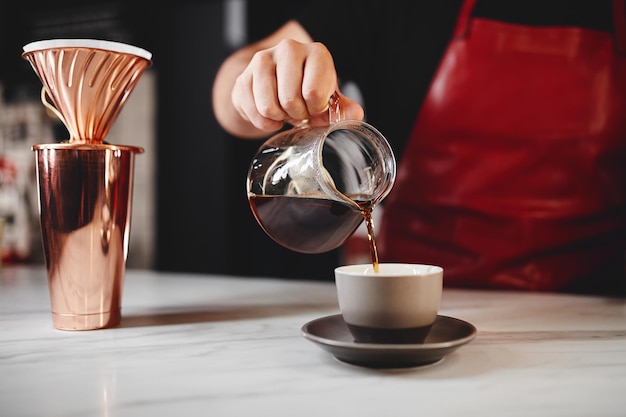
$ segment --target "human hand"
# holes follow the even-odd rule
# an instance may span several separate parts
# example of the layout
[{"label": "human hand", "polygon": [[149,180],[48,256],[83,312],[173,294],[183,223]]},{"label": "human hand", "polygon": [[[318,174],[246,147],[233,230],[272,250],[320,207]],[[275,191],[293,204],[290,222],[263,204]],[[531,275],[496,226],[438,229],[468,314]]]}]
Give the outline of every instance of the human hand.
[{"label": "human hand", "polygon": [[[315,42],[304,43],[286,39],[269,48],[256,52],[242,73],[237,77],[231,93],[231,98],[233,105],[242,118],[261,130],[269,132],[280,130],[285,122],[294,124],[307,119],[310,125],[324,125],[328,123],[328,109],[331,96],[338,91],[336,72],[333,59],[329,51],[323,44]],[[356,102],[342,95],[340,106],[343,118],[362,120],[364,115],[362,107]]]}]

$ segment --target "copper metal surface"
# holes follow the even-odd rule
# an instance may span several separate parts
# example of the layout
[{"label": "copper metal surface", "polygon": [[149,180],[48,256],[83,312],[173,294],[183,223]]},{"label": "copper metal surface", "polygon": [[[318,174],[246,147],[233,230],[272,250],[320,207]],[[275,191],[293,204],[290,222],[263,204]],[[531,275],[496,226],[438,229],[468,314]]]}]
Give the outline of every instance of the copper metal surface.
[{"label": "copper metal surface", "polygon": [[[104,41],[82,40],[36,41],[37,49],[28,44],[22,57],[29,61],[42,82],[46,93],[41,95],[45,106],[50,108],[47,98],[51,99],[54,113],[64,122],[70,133],[70,140],[65,143],[43,144],[33,146],[36,156],[40,222],[49,285],[53,324],[59,330],[90,330],[115,326],[121,319],[121,303],[130,229],[134,155],[143,152],[143,148],[105,144],[104,138],[142,73],[152,63],[147,57],[119,51],[118,47],[125,51],[124,45]],[[103,45],[113,45],[115,50],[102,49]]]},{"label": "copper metal surface", "polygon": [[64,47],[51,47],[22,53],[23,57],[30,62],[34,70],[43,84],[50,99],[63,118],[70,135],[70,141],[78,141],[90,143],[101,143],[109,130],[144,70],[151,65],[151,61],[137,55],[87,47],[68,46]]},{"label": "copper metal surface", "polygon": [[69,144],[35,145],[41,230],[49,282],[50,296],[54,327],[67,330],[83,330],[110,327],[117,324],[121,317],[121,301],[130,227],[134,154],[143,152],[141,148],[107,145],[81,147]]}]

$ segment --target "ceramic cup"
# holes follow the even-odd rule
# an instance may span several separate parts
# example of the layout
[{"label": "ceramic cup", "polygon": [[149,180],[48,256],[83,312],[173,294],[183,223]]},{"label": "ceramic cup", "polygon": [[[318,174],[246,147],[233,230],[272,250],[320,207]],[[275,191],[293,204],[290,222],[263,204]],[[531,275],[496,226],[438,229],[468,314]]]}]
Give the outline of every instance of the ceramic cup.
[{"label": "ceramic cup", "polygon": [[364,264],[340,266],[335,269],[335,279],[339,305],[343,318],[356,342],[367,343],[423,343],[437,317],[441,301],[443,285],[443,268],[431,265],[394,263],[380,263],[378,272],[375,272],[372,264]]}]

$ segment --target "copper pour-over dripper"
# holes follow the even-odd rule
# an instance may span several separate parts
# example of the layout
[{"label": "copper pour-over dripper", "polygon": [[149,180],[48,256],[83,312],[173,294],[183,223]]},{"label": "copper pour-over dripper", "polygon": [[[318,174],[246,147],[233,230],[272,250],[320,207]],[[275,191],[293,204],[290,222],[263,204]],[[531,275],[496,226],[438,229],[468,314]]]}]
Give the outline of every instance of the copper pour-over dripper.
[{"label": "copper pour-over dripper", "polygon": [[68,129],[70,136],[68,142],[36,145],[31,148],[36,152],[40,221],[49,285],[53,322],[55,328],[67,330],[84,330],[112,327],[121,321],[121,297],[124,278],[130,228],[134,154],[143,153],[143,148],[108,144],[103,140],[145,69],[151,65],[151,54],[143,49],[116,42],[85,39],[60,39],[34,42],[26,45],[22,56],[29,61],[42,83],[42,103],[56,114]]}]

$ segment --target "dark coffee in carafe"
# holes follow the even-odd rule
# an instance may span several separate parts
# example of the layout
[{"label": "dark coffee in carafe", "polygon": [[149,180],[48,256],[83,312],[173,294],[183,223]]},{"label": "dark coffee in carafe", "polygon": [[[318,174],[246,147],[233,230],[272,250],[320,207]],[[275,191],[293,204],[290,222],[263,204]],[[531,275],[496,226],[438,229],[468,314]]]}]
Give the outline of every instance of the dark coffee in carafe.
[{"label": "dark coffee in carafe", "polygon": [[247,194],[251,209],[260,226],[274,241],[291,250],[310,254],[327,252],[341,246],[353,233],[365,219],[371,244],[372,261],[376,266],[378,261],[374,237],[374,226],[372,220],[372,209],[389,194],[395,180],[396,170],[396,161],[390,146],[382,134],[370,125],[361,121],[341,120],[327,126],[317,127],[305,125],[281,132],[266,141],[259,149],[253,159],[247,176]]}]

